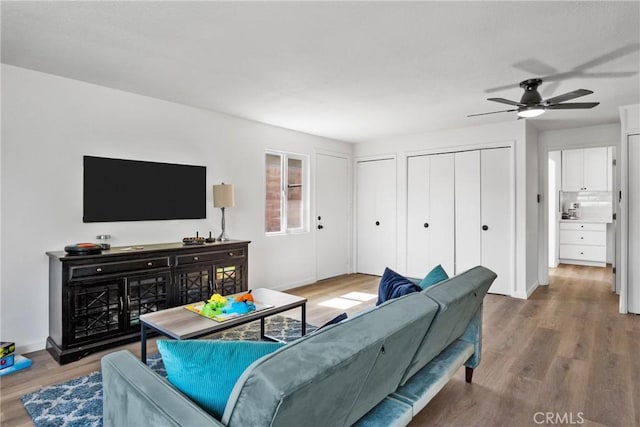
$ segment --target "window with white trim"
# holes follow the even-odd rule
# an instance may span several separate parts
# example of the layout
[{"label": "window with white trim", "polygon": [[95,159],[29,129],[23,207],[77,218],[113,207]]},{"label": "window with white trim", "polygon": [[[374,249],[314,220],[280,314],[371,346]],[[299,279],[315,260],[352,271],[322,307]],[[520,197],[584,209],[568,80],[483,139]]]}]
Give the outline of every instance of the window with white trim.
[{"label": "window with white trim", "polygon": [[265,233],[270,234],[276,234],[307,231],[308,201],[308,184],[307,173],[308,157],[303,155],[272,151],[267,151],[265,158],[266,196],[265,211]]}]

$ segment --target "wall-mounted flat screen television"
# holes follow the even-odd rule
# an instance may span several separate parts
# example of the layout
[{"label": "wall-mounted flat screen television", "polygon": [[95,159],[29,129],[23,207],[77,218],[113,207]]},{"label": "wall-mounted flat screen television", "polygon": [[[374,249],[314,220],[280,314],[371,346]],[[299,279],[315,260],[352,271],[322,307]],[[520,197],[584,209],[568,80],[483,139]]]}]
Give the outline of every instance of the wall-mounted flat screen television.
[{"label": "wall-mounted flat screen television", "polygon": [[206,166],[199,166],[84,156],[83,222],[102,222],[185,219],[199,219],[206,218]]}]

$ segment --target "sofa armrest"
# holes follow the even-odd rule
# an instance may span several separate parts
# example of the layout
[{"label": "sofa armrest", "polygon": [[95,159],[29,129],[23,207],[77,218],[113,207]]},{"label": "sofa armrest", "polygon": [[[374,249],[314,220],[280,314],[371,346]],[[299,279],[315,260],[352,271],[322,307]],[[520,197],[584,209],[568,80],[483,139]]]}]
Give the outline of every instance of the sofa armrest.
[{"label": "sofa armrest", "polygon": [[482,341],[482,324],[483,304],[480,305],[475,314],[472,318],[463,334],[460,338],[460,340],[470,343],[474,345],[474,354],[466,361],[465,366],[472,369],[476,368],[479,364],[481,359]]},{"label": "sofa armrest", "polygon": [[177,390],[163,378],[151,370],[126,349],[105,355],[102,359],[103,397],[103,426],[108,427],[137,426],[147,425],[156,427],[163,426],[177,427],[186,425],[209,426],[224,426],[222,424]]}]

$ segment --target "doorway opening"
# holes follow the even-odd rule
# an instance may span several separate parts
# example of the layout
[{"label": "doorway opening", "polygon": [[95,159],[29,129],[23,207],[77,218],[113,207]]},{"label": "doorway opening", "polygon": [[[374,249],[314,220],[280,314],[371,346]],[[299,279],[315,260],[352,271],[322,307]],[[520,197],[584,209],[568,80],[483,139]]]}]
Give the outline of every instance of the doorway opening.
[{"label": "doorway opening", "polygon": [[551,285],[571,282],[571,277],[588,277],[598,282],[597,286],[606,286],[608,291],[619,295],[620,287],[615,275],[617,231],[615,195],[617,191],[619,179],[616,167],[616,151],[614,146],[605,146],[548,151],[548,270]]}]

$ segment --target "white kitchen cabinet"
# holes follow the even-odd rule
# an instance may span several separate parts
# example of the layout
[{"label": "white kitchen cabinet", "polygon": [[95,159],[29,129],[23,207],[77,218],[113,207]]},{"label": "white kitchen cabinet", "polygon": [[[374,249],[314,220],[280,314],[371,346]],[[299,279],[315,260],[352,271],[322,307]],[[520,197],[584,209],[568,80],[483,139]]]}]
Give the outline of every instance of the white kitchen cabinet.
[{"label": "white kitchen cabinet", "polygon": [[450,275],[454,272],[454,157],[453,153],[444,154],[408,157],[407,206],[407,275],[413,277],[424,277],[434,265],[441,264]]},{"label": "white kitchen cabinet", "polygon": [[482,265],[496,272],[498,277],[488,292],[510,295],[513,278],[513,185],[511,148],[497,148],[433,155],[408,157],[407,228],[407,275],[421,277],[435,265],[441,264],[450,275],[458,274],[476,265]]},{"label": "white kitchen cabinet", "polygon": [[380,159],[382,160],[362,161],[357,162],[356,200],[357,263],[357,272],[376,275],[382,275],[386,267],[396,269],[396,168],[395,159]]},{"label": "white kitchen cabinet", "polygon": [[606,246],[607,242],[606,227],[606,223],[596,223],[582,222],[573,220],[559,223],[560,235],[559,239],[560,245],[560,263],[596,266],[606,266]]},{"label": "white kitchen cabinet", "polygon": [[607,147],[599,147],[595,148],[566,150],[562,150],[562,190],[574,192],[581,191],[606,191],[609,189],[608,162],[608,156]]}]

